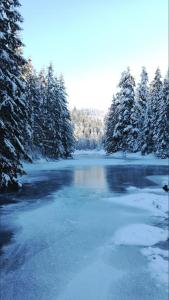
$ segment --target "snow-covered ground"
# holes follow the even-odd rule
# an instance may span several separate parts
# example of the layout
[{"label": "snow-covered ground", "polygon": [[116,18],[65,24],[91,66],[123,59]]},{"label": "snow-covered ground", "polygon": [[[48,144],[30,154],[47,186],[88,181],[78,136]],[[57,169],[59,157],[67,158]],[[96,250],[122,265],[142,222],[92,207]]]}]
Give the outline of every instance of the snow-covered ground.
[{"label": "snow-covered ground", "polygon": [[120,152],[110,155],[107,156],[104,150],[100,150],[98,151],[94,150],[90,150],[86,151],[77,150],[74,154],[73,157],[74,159],[65,160],[51,161],[47,161],[43,158],[38,160],[32,164],[23,163],[24,167],[26,171],[35,170],[48,170],[72,167],[80,166],[99,165],[145,165],[168,166],[168,159],[158,159],[152,154],[145,156],[143,156],[139,153],[128,153],[125,159],[123,153]]},{"label": "snow-covered ground", "polygon": [[2,225],[14,231],[13,242],[3,248],[4,252],[2,259],[1,293],[2,299],[31,300],[37,299],[48,300],[151,300],[168,300],[167,280],[168,276],[168,254],[166,241],[168,237],[166,220],[168,215],[168,197],[161,187],[168,181],[166,160],[157,160],[153,156],[142,157],[138,154],[128,155],[127,159],[123,159],[121,153],[107,157],[103,151],[91,152],[76,152],[74,158],[66,161],[48,162],[41,160],[32,165],[24,164],[28,174],[22,178],[22,182],[27,184],[26,189],[21,196],[24,201],[2,207]]}]

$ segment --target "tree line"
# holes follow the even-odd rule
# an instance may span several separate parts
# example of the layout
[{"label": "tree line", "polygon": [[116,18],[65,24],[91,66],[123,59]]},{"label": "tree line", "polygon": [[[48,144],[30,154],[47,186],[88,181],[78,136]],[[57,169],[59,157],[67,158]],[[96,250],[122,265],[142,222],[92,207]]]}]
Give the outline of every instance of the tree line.
[{"label": "tree line", "polygon": [[32,66],[32,61],[29,59],[23,70],[23,75],[26,83],[25,92],[26,103],[28,115],[28,127],[24,134],[25,147],[32,157],[41,155],[45,157],[53,159],[70,157],[74,147],[74,139],[70,113],[67,104],[67,95],[63,77],[61,74],[58,79],[55,74],[51,63],[46,70],[41,70],[38,74]]},{"label": "tree line", "polygon": [[1,0],[0,3],[0,191],[12,190],[19,188],[18,175],[25,174],[22,165],[22,160],[32,161],[33,153],[39,153],[48,158],[56,159],[59,158],[66,158],[70,156],[73,150],[74,139],[69,110],[67,104],[67,96],[63,76],[56,78],[51,64],[45,71],[41,71],[38,75],[34,69],[30,60],[26,61],[23,56],[22,52],[23,46],[19,33],[21,29],[22,17],[18,11],[20,4],[18,0]]},{"label": "tree line", "polygon": [[75,148],[78,150],[85,150],[90,149],[90,150],[103,148],[102,147],[103,141],[103,127],[104,129],[103,120],[103,113],[100,111],[92,109],[80,109],[74,108],[71,112],[71,117],[74,130],[75,142]]},{"label": "tree line", "polygon": [[160,70],[158,67],[153,80],[149,85],[148,80],[148,75],[145,67],[142,68],[140,81],[136,87],[134,78],[131,74],[129,68],[122,73],[117,92],[113,97],[112,101],[105,123],[105,138],[104,145],[105,149],[108,154],[120,151],[125,152],[135,152],[140,151],[144,155],[153,153],[160,158],[165,158],[169,157],[169,71],[162,82]]}]

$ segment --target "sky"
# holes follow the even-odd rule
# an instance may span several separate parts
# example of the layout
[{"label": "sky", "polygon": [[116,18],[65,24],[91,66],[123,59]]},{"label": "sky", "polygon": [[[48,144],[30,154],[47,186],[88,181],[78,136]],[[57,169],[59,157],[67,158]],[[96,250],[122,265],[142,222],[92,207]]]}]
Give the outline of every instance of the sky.
[{"label": "sky", "polygon": [[70,107],[85,108],[96,108],[102,110],[107,110],[111,103],[112,96],[116,91],[119,80],[122,72],[129,66],[133,75],[138,82],[142,66],[146,66],[151,81],[155,71],[159,65],[163,76],[167,73],[168,61],[168,0],[84,0],[20,0],[22,6],[21,13],[24,19],[22,35],[25,46],[24,54],[27,58],[31,57],[35,68],[38,70],[52,62],[55,70],[57,74],[63,73],[65,79]]}]

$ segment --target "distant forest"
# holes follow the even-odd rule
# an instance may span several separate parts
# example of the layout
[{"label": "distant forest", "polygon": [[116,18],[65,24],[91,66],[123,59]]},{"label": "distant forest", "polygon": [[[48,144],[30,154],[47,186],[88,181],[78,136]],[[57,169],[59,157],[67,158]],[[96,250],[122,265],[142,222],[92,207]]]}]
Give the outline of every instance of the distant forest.
[{"label": "distant forest", "polygon": [[74,128],[75,144],[75,148],[79,150],[96,149],[100,150],[103,146],[104,123],[104,112],[98,110],[86,109],[78,109],[74,108],[71,112],[71,116],[73,128]]}]

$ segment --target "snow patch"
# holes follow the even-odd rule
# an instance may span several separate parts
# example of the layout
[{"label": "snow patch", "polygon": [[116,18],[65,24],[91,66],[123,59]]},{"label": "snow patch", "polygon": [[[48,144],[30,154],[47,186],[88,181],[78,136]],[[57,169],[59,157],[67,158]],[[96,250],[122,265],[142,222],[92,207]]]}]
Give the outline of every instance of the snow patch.
[{"label": "snow patch", "polygon": [[133,189],[129,189],[130,193],[132,190],[133,194],[129,193],[128,195],[124,195],[119,197],[104,198],[105,201],[110,201],[124,206],[128,206],[142,209],[150,211],[153,214],[151,215],[165,217],[168,210],[168,198],[167,194],[163,193],[159,194],[155,194],[150,191],[140,193],[142,192],[135,193],[139,190],[134,188]]},{"label": "snow patch", "polygon": [[162,229],[161,228],[145,224],[132,224],[118,230],[115,234],[113,240],[115,245],[130,245],[147,246],[151,246],[159,242],[160,241],[166,241],[168,236],[167,231]]}]

